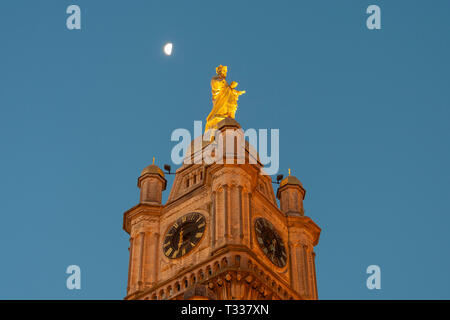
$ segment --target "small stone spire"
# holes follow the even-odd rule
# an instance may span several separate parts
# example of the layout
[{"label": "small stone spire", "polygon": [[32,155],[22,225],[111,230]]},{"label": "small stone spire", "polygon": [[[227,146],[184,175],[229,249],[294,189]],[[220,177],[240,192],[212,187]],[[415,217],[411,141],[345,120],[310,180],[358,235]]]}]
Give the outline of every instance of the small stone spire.
[{"label": "small stone spire", "polygon": [[153,163],[147,167],[142,171],[141,175],[138,180],[138,186],[141,190],[140,195],[140,203],[148,203],[161,204],[162,198],[162,193],[166,188],[167,182],[165,178],[164,172],[155,164],[155,157],[153,157]]},{"label": "small stone spire", "polygon": [[280,183],[279,187],[277,191],[277,197],[280,201],[281,211],[287,215],[304,215],[303,202],[304,197],[306,192],[301,183],[295,176],[291,175],[291,170],[289,167],[288,172],[288,177],[284,178]]}]

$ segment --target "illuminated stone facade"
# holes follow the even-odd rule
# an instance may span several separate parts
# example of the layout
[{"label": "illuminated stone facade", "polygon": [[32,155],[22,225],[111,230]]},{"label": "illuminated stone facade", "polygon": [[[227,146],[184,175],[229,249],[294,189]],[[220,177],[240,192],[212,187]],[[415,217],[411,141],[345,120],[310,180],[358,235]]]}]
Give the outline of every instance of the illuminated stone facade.
[{"label": "illuminated stone facade", "polygon": [[[140,203],[124,213],[124,231],[130,234],[130,254],[127,293],[125,299],[317,299],[314,246],[319,242],[320,229],[309,217],[304,216],[303,205],[305,191],[297,178],[289,176],[282,180],[275,196],[270,176],[260,174],[262,165],[258,162],[254,164],[185,164],[178,169],[167,202],[161,204],[162,194],[166,187],[165,175],[155,164],[145,168],[137,182],[141,192]],[[197,244],[184,245],[186,241],[173,226],[180,228],[177,222],[190,213],[201,214],[206,222],[206,227],[202,224],[194,227],[202,231],[197,233]],[[259,218],[264,218],[273,229],[279,236],[278,249],[282,244],[286,253],[260,245],[264,242],[257,233],[255,222]],[[220,131],[240,131],[240,125],[233,119],[218,125]],[[173,245],[174,249],[188,248],[192,245],[190,251],[179,257],[171,250],[165,250]],[[278,266],[273,261],[274,255],[278,256]],[[249,152],[246,148],[245,158],[249,159]],[[277,204],[276,196],[280,201],[280,209]]]}]

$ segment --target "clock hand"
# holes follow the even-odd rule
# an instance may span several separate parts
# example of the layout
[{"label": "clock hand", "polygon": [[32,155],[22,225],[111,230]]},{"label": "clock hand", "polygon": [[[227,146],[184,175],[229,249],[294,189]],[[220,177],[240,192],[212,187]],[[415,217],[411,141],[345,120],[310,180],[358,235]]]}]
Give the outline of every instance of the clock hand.
[{"label": "clock hand", "polygon": [[275,254],[276,248],[276,240],[274,239],[272,239],[271,249],[272,255],[272,259],[273,259]]},{"label": "clock hand", "polygon": [[179,240],[178,247],[177,249],[179,250],[183,242],[183,228],[180,232],[180,236]]}]

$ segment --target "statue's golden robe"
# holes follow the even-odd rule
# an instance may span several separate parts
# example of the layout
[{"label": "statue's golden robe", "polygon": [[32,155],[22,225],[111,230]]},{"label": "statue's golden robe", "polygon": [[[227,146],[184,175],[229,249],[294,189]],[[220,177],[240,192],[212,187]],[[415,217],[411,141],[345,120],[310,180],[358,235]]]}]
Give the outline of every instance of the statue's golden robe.
[{"label": "statue's golden robe", "polygon": [[237,105],[238,97],[246,91],[240,91],[233,89],[237,86],[237,82],[233,82],[229,85],[224,77],[219,75],[213,77],[211,81],[212,95],[213,108],[207,118],[207,122],[205,128],[205,132],[216,127],[217,123],[224,119],[228,117],[235,118],[235,114],[237,109]]}]

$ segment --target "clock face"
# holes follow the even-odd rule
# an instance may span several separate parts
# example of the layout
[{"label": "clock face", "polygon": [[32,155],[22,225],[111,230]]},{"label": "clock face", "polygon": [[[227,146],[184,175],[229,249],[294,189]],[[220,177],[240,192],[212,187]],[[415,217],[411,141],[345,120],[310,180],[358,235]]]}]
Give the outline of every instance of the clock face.
[{"label": "clock face", "polygon": [[168,230],[164,239],[163,248],[162,248],[165,255],[169,258],[174,259],[182,257],[193,249],[201,239],[204,233],[206,225],[205,217],[199,213],[190,213],[178,219]]},{"label": "clock face", "polygon": [[281,238],[278,233],[270,222],[262,218],[258,218],[255,222],[255,230],[257,241],[259,245],[262,250],[272,263],[281,268],[285,266],[287,259],[286,250],[283,242]]}]

